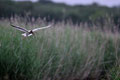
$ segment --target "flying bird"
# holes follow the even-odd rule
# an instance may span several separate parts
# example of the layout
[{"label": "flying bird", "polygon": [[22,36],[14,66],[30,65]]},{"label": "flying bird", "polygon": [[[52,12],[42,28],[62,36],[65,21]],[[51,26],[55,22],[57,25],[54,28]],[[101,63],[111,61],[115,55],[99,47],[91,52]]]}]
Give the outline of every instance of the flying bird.
[{"label": "flying bird", "polygon": [[51,27],[51,25],[49,25],[45,27],[37,28],[30,30],[28,30],[24,28],[17,26],[16,26],[12,24],[11,25],[11,26],[22,32],[24,32],[22,35],[22,36],[27,37],[32,36],[34,33],[35,32],[39,30],[44,29]]}]

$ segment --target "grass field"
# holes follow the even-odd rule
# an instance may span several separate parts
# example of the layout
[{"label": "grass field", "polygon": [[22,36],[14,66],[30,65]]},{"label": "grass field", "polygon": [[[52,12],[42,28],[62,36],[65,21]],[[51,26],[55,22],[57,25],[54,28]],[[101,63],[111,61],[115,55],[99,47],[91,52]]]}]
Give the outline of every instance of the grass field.
[{"label": "grass field", "polygon": [[[45,30],[42,30],[38,32],[33,36],[26,38],[22,37],[20,32],[10,26],[8,20],[1,20],[0,23],[0,80],[120,80],[120,36],[119,32],[113,33],[112,32],[107,30],[104,32],[100,30],[96,29],[90,30],[87,28],[82,28],[80,24],[80,26],[74,26],[70,23],[66,24],[62,23],[58,23],[50,28]],[[37,27],[40,27],[45,24],[43,23],[41,26],[39,22],[32,25],[31,23],[27,25],[26,29],[29,29]],[[25,26],[25,24],[21,22],[14,21],[14,24]]]}]

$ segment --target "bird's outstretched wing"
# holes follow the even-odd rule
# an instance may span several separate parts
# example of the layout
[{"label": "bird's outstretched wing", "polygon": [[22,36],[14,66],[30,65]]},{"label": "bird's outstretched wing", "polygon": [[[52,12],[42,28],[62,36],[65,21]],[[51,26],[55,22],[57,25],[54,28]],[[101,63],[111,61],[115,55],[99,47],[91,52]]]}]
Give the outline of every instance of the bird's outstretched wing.
[{"label": "bird's outstretched wing", "polygon": [[39,30],[44,29],[51,27],[51,25],[47,25],[49,26],[38,28],[34,29],[31,31],[35,32]]},{"label": "bird's outstretched wing", "polygon": [[24,28],[22,28],[18,26],[16,26],[11,24],[11,26],[23,32],[28,32],[28,30]]}]

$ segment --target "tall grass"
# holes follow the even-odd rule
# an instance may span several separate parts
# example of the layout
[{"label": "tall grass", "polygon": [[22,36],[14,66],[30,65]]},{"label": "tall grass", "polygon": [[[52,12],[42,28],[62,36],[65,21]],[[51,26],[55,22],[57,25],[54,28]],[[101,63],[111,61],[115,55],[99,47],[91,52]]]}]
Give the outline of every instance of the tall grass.
[{"label": "tall grass", "polygon": [[[103,32],[99,30],[90,30],[87,28],[82,28],[82,25],[78,26],[71,25],[69,22],[69,24],[59,23],[46,30],[42,30],[35,34],[35,36],[30,37],[26,38],[22,37],[20,32],[11,27],[8,20],[1,20],[0,23],[0,79],[3,80],[96,80],[100,79],[107,80],[119,80],[120,78],[120,38],[119,33],[113,33],[109,31]],[[30,28],[41,27],[39,23],[37,23],[33,25],[29,24],[31,25],[28,24],[26,28]],[[24,25],[25,27],[24,23],[15,21],[14,24],[20,25]],[[28,27],[28,25],[33,26],[34,27]]]}]

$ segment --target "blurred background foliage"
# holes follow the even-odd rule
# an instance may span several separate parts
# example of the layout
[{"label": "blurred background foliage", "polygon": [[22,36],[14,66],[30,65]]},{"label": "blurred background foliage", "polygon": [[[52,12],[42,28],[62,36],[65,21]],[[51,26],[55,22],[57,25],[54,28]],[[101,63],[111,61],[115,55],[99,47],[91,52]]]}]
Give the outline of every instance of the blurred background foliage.
[{"label": "blurred background foliage", "polygon": [[103,23],[105,19],[111,18],[116,25],[119,25],[120,23],[119,18],[120,20],[120,8],[119,6],[115,7],[110,7],[102,6],[98,5],[100,4],[94,3],[90,5],[78,5],[72,6],[61,3],[55,3],[50,0],[38,0],[37,2],[23,1],[6,0],[0,0],[0,18],[10,18],[11,16],[14,17],[15,15],[19,15],[21,17],[26,17],[26,16],[30,18],[34,17],[35,19],[39,17],[46,20],[46,21],[50,21],[54,20],[55,22],[60,21],[65,21],[72,20],[73,23],[88,22],[98,22],[98,21],[102,23]]}]

